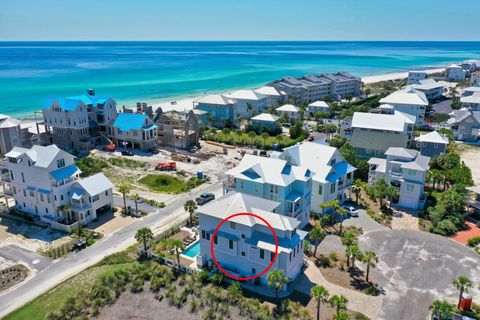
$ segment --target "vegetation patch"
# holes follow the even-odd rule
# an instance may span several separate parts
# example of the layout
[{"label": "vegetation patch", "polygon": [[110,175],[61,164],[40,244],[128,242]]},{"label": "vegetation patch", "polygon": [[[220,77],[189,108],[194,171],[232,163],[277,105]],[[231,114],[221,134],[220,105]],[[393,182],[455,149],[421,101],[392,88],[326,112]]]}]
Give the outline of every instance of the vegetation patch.
[{"label": "vegetation patch", "polygon": [[146,176],[139,180],[140,183],[146,186],[153,191],[161,193],[166,193],[177,194],[187,192],[192,189],[204,183],[207,179],[200,179],[193,177],[187,180],[182,179],[172,175],[164,174],[151,174]]},{"label": "vegetation patch", "polygon": [[115,167],[135,169],[140,169],[150,167],[148,163],[131,159],[123,158],[110,158],[106,159],[93,156],[87,156],[76,161],[76,165],[82,172],[81,177],[87,177],[103,171],[108,168]]}]

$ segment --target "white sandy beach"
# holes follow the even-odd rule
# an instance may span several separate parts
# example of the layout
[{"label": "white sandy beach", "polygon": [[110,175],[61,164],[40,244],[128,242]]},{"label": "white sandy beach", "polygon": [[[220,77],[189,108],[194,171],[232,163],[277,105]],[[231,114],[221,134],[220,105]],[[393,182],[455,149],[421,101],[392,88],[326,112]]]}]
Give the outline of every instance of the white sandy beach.
[{"label": "white sandy beach", "polygon": [[[202,97],[203,96],[198,96],[194,97],[185,97],[156,100],[138,99],[141,101],[146,101],[149,105],[153,106],[154,111],[155,110],[160,107],[161,107],[164,112],[171,111],[177,111],[182,112],[192,110],[194,101]],[[402,72],[398,73],[391,73],[379,75],[365,76],[360,78],[365,84],[369,84],[383,81],[396,80],[403,79],[408,77],[408,72]],[[446,68],[431,68],[433,69],[419,70],[428,74],[432,74],[444,72]],[[135,107],[135,102],[131,101],[125,102],[118,102],[118,106],[120,109],[123,104],[130,108]],[[20,119],[24,122],[32,122],[32,117],[27,119]],[[173,101],[176,101],[176,104],[172,104]],[[206,94],[216,94],[212,92]],[[228,91],[231,92],[232,90]]]}]

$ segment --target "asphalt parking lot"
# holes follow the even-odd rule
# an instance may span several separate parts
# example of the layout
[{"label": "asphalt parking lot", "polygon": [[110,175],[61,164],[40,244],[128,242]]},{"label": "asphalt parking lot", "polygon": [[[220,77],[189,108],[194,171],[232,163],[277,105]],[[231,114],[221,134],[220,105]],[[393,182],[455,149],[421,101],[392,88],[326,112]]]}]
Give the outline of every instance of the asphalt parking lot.
[{"label": "asphalt parking lot", "polygon": [[386,230],[364,234],[360,239],[360,245],[362,249],[374,250],[381,260],[376,268],[371,271],[373,275],[385,292],[379,319],[409,320],[414,319],[428,319],[429,313],[428,308],[432,301],[439,299],[446,299],[454,303],[458,297],[458,291],[452,287],[451,282],[457,277],[463,275],[469,277],[474,284],[474,288],[469,291],[474,300],[480,298],[480,292],[477,288],[480,282],[480,256],[468,248],[446,238],[424,232],[409,230]]}]

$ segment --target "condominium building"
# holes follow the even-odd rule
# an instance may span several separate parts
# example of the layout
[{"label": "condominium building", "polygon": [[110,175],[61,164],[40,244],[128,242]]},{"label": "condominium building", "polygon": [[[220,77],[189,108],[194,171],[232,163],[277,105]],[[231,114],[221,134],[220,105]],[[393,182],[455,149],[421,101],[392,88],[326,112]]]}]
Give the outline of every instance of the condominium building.
[{"label": "condominium building", "polygon": [[46,129],[46,133],[41,136],[42,143],[47,144],[55,144],[66,150],[89,150],[96,144],[107,138],[111,133],[111,127],[116,118],[117,114],[116,104],[114,100],[108,97],[104,97],[96,96],[94,90],[89,90],[87,94],[73,97],[48,99],[42,108],[43,120]]},{"label": "condominium building", "polygon": [[376,181],[383,178],[391,185],[398,189],[399,198],[398,205],[402,207],[413,209],[423,209],[426,199],[424,188],[426,173],[429,168],[430,157],[421,155],[417,150],[402,148],[391,147],[385,153],[386,159],[382,158],[372,158],[368,161],[369,167],[369,178],[368,182],[370,186],[374,185]]},{"label": "condominium building", "polygon": [[284,91],[288,97],[295,98],[295,103],[301,103],[305,102],[310,103],[320,100],[327,96],[337,99],[341,99],[350,96],[355,97],[361,95],[361,79],[346,72],[338,72],[340,73],[313,75],[307,75],[299,78],[287,77],[274,81],[269,84],[281,91]]},{"label": "condominium building", "polygon": [[385,104],[392,107],[393,110],[399,111],[406,114],[409,114],[415,117],[417,123],[423,123],[425,116],[426,107],[427,107],[429,103],[424,93],[420,91],[411,88],[407,88],[402,90],[397,91],[380,100],[380,103]]},{"label": "condominium building", "polygon": [[[275,259],[271,269],[281,270],[291,283],[302,273],[304,239],[307,233],[298,229],[302,223],[297,219],[276,213],[281,203],[242,193],[230,192],[198,209],[200,236],[200,252],[196,259],[198,267],[208,266],[215,267],[210,246],[213,241],[215,259],[223,270],[237,277],[250,277],[260,274]],[[276,244],[272,232],[263,221],[255,217],[243,215],[231,218],[221,226],[215,236],[213,236],[214,231],[223,219],[238,213],[252,213],[264,219],[271,225],[278,239],[278,249],[276,259],[275,254]],[[259,283],[265,287],[268,283],[268,272],[259,277]],[[286,284],[282,290],[288,288],[290,284]],[[250,279],[252,285],[256,282]]]},{"label": "condominium building", "polygon": [[313,173],[312,182],[311,210],[317,213],[321,212],[320,205],[331,200],[338,200],[341,204],[351,196],[351,187],[356,168],[351,165],[347,162],[336,148],[320,143],[305,142],[305,143],[295,145],[291,147],[285,148],[278,158],[286,161],[291,165],[306,168]]},{"label": "condominium building", "polygon": [[250,155],[246,154],[243,158],[238,166],[226,172],[227,178],[225,185],[225,192],[233,190],[239,192],[279,202],[280,204],[274,212],[297,219],[301,222],[301,228],[310,222],[310,209],[312,185],[312,173],[309,169],[290,164],[284,160]]},{"label": "condominium building", "polygon": [[6,195],[15,198],[15,208],[49,224],[54,228],[69,232],[73,226],[86,224],[97,218],[97,216],[105,212],[110,212],[113,204],[112,184],[102,173],[83,179],[79,178],[81,172],[75,164],[73,156],[54,145],[46,146],[36,145],[29,149],[15,147],[5,155],[5,159],[2,163],[2,179]]},{"label": "condominium building", "polygon": [[23,140],[23,135],[21,127],[21,122],[17,119],[4,115],[0,114],[0,154],[4,155],[11,150],[16,146],[22,146]]},{"label": "condominium building", "polygon": [[158,145],[184,149],[188,149],[199,145],[199,122],[197,117],[191,109],[189,112],[182,112],[172,111],[164,113],[159,109],[159,111],[154,119],[158,128]]},{"label": "condominium building", "polygon": [[111,138],[116,145],[122,147],[135,149],[143,151],[151,151],[157,147],[157,130],[158,126],[147,115],[140,113],[124,113],[119,113],[113,125]]},{"label": "condominium building", "polygon": [[356,149],[357,156],[363,158],[369,158],[373,156],[381,158],[389,147],[401,147],[405,148],[409,146],[413,136],[414,125],[415,121],[409,116],[397,111],[393,114],[380,114],[355,112],[352,119],[350,144]]}]

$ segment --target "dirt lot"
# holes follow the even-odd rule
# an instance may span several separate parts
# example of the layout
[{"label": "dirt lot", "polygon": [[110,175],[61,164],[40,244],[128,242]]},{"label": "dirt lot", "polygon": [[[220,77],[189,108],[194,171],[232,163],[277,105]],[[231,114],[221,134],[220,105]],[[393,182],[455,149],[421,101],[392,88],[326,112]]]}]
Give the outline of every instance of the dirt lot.
[{"label": "dirt lot", "polygon": [[35,252],[48,246],[55,245],[55,246],[70,241],[70,237],[58,231],[53,230],[49,228],[44,228],[37,226],[19,222],[10,219],[0,218],[0,244],[3,245],[14,244],[27,250]]},{"label": "dirt lot", "polygon": [[96,222],[93,222],[88,225],[88,228],[106,235],[110,234],[118,230],[123,228],[128,225],[137,221],[142,218],[137,218],[129,216],[122,216],[120,209],[115,212],[107,213],[101,215]]},{"label": "dirt lot", "polygon": [[465,163],[471,169],[473,178],[475,185],[480,185],[480,161],[478,161],[480,154],[480,146],[467,145],[463,144],[459,144],[458,149],[460,150],[461,158]]},{"label": "dirt lot", "polygon": [[[150,320],[158,319],[181,320],[202,320],[201,312],[193,313],[189,313],[189,305],[187,304],[182,308],[177,308],[173,306],[169,306],[167,299],[165,298],[161,301],[156,300],[153,293],[146,287],[141,293],[134,294],[129,291],[125,291],[117,300],[115,303],[104,308],[102,308],[98,316],[92,319],[105,320]],[[230,319],[242,320],[246,318],[240,316],[235,310],[231,309]]]}]

